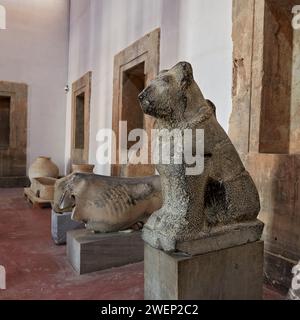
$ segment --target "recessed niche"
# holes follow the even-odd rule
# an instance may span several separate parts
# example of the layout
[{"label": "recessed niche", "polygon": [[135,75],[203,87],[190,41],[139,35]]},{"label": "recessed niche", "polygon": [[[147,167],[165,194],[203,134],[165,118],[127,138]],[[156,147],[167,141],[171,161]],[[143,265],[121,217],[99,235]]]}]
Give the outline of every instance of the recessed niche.
[{"label": "recessed niche", "polygon": [[0,187],[13,186],[19,186],[26,185],[26,179],[27,139],[27,106],[28,86],[23,83],[19,83],[4,81],[0,81]]},{"label": "recessed niche", "polygon": [[75,138],[75,148],[78,149],[84,149],[84,111],[85,99],[84,92],[76,96],[76,119]]},{"label": "recessed niche", "polygon": [[9,148],[10,134],[10,121],[11,97],[9,96],[0,96],[0,149],[7,149]]},{"label": "recessed niche", "polygon": [[[156,29],[139,39],[116,55],[114,59],[113,99],[113,107],[112,128],[116,137],[116,150],[112,150],[112,156],[117,162],[111,166],[113,176],[142,176],[153,175],[155,171],[154,165],[151,164],[151,130],[153,127],[155,119],[143,113],[138,100],[138,94],[157,76],[159,69],[160,45],[160,29]],[[122,164],[119,157],[122,146],[120,139],[122,138],[119,125],[121,121],[127,121],[127,134],[134,129],[144,129],[149,137],[148,141],[143,141],[142,149],[148,156],[148,164],[142,163],[134,164],[130,163],[126,164]],[[137,141],[127,141],[127,148],[130,149]]]},{"label": "recessed niche", "polygon": [[260,137],[259,152],[264,153],[284,154],[289,152],[289,146],[291,111],[291,87],[292,75],[293,53],[293,30],[291,26],[292,16],[290,3],[287,1],[282,2],[271,0],[267,0],[265,7],[265,12],[264,39],[268,39],[264,41],[264,54],[263,59],[264,73],[262,91],[262,98],[260,128]]},{"label": "recessed niche", "polygon": [[[145,63],[143,62],[138,64],[130,69],[125,71],[123,74],[122,100],[122,121],[127,121],[127,137],[129,132],[135,129],[144,129],[144,115],[140,106],[138,99],[138,94],[144,89],[145,85],[145,73],[144,69]],[[135,142],[129,142],[128,143],[128,150]]]},{"label": "recessed niche", "polygon": [[92,73],[88,72],[72,84],[72,120],[71,155],[71,164],[84,164],[88,162],[89,152],[90,119],[90,108],[91,86],[91,81]]}]

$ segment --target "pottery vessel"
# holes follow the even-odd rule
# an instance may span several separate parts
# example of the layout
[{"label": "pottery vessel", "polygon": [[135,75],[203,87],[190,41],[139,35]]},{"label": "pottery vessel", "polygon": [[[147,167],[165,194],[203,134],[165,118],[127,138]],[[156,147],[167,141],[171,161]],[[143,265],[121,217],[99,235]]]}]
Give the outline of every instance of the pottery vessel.
[{"label": "pottery vessel", "polygon": [[57,166],[51,161],[51,158],[41,156],[36,159],[30,167],[29,170],[29,178],[32,184],[32,179],[34,178],[47,177],[57,178],[59,174],[59,170]]}]

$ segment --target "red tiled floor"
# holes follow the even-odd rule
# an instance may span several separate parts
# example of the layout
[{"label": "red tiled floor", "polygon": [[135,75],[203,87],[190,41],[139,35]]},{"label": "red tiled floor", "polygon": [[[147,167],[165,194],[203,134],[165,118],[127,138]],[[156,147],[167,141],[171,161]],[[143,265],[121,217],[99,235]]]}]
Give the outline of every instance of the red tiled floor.
[{"label": "red tiled floor", "polygon": [[0,189],[0,264],[6,268],[7,276],[7,290],[0,291],[0,299],[143,299],[143,264],[141,263],[81,276],[76,274],[66,259],[65,246],[56,246],[51,239],[50,224],[51,219],[50,209],[32,209],[23,199],[21,189]]},{"label": "red tiled floor", "polygon": [[284,300],[286,297],[287,296],[272,287],[268,285],[265,285],[264,288],[263,296],[264,300]]},{"label": "red tiled floor", "polygon": [[[143,263],[134,264],[122,267],[80,276],[75,273],[66,258],[65,246],[56,246],[51,239],[50,226],[50,209],[33,209],[24,201],[21,189],[0,189],[0,264],[6,268],[7,274],[7,290],[0,290],[0,299],[128,299],[143,299]],[[269,288],[265,288],[264,293],[266,299],[283,299],[281,295]]]}]

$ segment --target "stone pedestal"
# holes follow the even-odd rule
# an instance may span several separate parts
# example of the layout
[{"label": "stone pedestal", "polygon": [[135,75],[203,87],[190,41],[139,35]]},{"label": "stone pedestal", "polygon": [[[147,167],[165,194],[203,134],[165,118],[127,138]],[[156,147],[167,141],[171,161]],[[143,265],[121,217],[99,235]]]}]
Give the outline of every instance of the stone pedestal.
[{"label": "stone pedestal", "polygon": [[153,248],[146,244],[145,247],[145,299],[158,300],[223,300],[235,299],[242,300],[262,299],[263,269],[263,241],[255,241],[255,242],[191,256],[183,253],[173,254],[169,254],[163,251]]},{"label": "stone pedestal", "polygon": [[55,243],[59,245],[66,244],[66,234],[67,232],[72,230],[81,228],[81,229],[85,227],[83,223],[75,221],[71,219],[72,212],[68,212],[60,214],[52,210],[51,223],[51,231],[52,237]]},{"label": "stone pedestal", "polygon": [[144,258],[144,245],[140,231],[107,233],[94,233],[85,229],[75,230],[67,232],[67,256],[69,261],[73,267],[79,274],[83,274],[120,266],[132,263],[141,262]]}]

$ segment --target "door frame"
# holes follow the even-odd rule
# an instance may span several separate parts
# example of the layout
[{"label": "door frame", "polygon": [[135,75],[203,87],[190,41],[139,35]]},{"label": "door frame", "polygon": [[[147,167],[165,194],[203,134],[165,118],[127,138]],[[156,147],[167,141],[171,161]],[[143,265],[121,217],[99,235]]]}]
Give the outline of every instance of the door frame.
[{"label": "door frame", "polygon": [[[91,91],[91,87],[92,73],[93,72],[89,71],[79,79],[72,84],[72,100],[71,131],[72,129],[71,138],[71,164],[84,164],[88,162],[89,158],[89,152],[90,130],[90,109]],[[76,100],[77,96],[81,95],[83,92],[84,96],[84,149],[76,149],[75,145],[76,129]]]},{"label": "door frame", "polygon": [[[122,92],[123,76],[126,71],[141,63],[144,63],[145,69],[145,87],[159,74],[160,52],[160,28],[158,28],[147,34],[117,54],[114,58],[113,90],[112,121],[112,128],[116,137],[116,150],[112,150],[112,159],[116,159],[116,164],[111,164],[111,174],[114,176],[119,176],[121,172],[121,166],[119,163],[119,139],[120,141],[119,122],[122,118]],[[144,114],[144,128],[150,138],[151,136],[151,129],[153,128],[154,118]],[[138,166],[143,166],[143,171],[147,172],[147,176],[155,173],[154,165],[135,165]],[[149,151],[151,147],[149,144]]]}]

